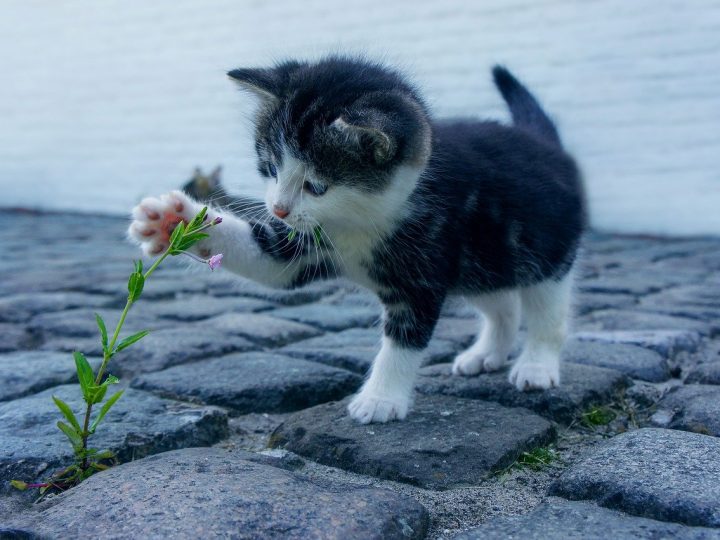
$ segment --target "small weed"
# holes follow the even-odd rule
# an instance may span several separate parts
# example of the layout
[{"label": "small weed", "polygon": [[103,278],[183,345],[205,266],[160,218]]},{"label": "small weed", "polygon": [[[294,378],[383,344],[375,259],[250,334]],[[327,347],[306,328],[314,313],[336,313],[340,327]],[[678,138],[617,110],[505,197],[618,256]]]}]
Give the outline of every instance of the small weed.
[{"label": "small weed", "polygon": [[521,468],[526,467],[535,470],[540,470],[548,466],[555,461],[559,459],[557,451],[551,447],[539,447],[527,452],[523,452],[516,462],[516,466]]},{"label": "small weed", "polygon": [[617,418],[617,414],[614,410],[607,406],[594,406],[581,415],[581,421],[586,427],[594,428],[607,425]]},{"label": "small weed", "polygon": [[521,453],[515,462],[507,467],[496,472],[496,476],[502,476],[513,470],[530,469],[534,471],[539,471],[544,469],[554,462],[560,460],[557,450],[551,445],[546,447],[539,447],[532,450]]},{"label": "small weed", "polygon": [[[188,223],[181,221],[175,228],[169,240],[170,245],[145,272],[142,261],[137,261],[127,283],[128,295],[126,303],[113,332],[109,332],[105,322],[99,314],[95,314],[104,358],[96,374],[83,353],[77,351],[73,352],[80,391],[86,404],[84,414],[78,417],[68,404],[56,396],[51,397],[66,421],[58,421],[56,425],[68,439],[74,451],[74,463],[64,469],[53,474],[45,482],[29,483],[19,480],[11,480],[11,485],[20,490],[38,488],[42,497],[48,490],[64,491],[80,483],[97,472],[107,469],[116,462],[114,454],[109,450],[100,451],[89,446],[89,441],[108,412],[123,395],[124,389],[115,393],[102,403],[110,386],[119,383],[119,378],[106,373],[109,361],[117,354],[144,338],[150,331],[143,330],[120,340],[120,334],[130,309],[142,294],[145,282],[167,257],[184,254],[209,266],[212,271],[221,266],[223,255],[218,253],[206,260],[198,257],[186,250],[209,235],[203,231],[222,223],[220,216],[208,222],[207,217],[207,206]],[[102,404],[92,421],[93,408]]]}]

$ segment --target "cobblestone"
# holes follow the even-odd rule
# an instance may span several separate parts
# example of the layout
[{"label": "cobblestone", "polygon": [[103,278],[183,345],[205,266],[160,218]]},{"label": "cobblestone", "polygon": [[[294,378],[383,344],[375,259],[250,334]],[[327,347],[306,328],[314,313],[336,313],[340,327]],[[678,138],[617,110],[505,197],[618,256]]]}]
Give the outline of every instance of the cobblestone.
[{"label": "cobblestone", "polygon": [[421,396],[416,401],[413,412],[405,421],[373,425],[360,425],[349,418],[346,411],[347,401],[317,406],[291,415],[271,436],[271,446],[284,448],[323,464],[428,488],[441,489],[478,484],[492,473],[512,464],[522,452],[546,445],[555,439],[555,431],[549,422],[525,409],[503,407],[493,403],[440,396]]},{"label": "cobblestone", "polygon": [[272,353],[244,353],[225,356],[215,359],[188,364],[141,376],[132,382],[133,387],[150,391],[166,397],[226,407],[236,415],[256,412],[287,412],[309,407],[323,402],[341,399],[358,388],[362,379],[354,373],[320,364]]},{"label": "cobblestone", "polygon": [[[142,536],[149,530],[189,536],[232,536],[241,530],[253,536],[452,538],[464,530],[465,538],[573,536],[717,538],[720,392],[720,238],[666,239],[590,233],[579,270],[575,331],[565,351],[561,387],[544,392],[519,392],[506,381],[507,371],[470,378],[449,376],[449,361],[474,339],[482,323],[465,301],[449,299],[430,344],[418,382],[417,406],[404,422],[365,426],[352,423],[345,414],[347,397],[360,383],[380,346],[379,302],[368,292],[341,281],[321,282],[293,291],[275,291],[221,272],[190,272],[174,258],[152,278],[129,317],[126,332],[150,328],[151,334],[113,360],[109,369],[131,387],[97,433],[97,445],[115,449],[124,464],[40,505],[8,489],[8,478],[42,479],[69,460],[69,448],[54,424],[59,418],[49,395],[58,393],[80,409],[70,352],[81,349],[95,363],[102,353],[93,314],[100,311],[112,326],[125,302],[127,277],[138,251],[124,241],[125,220],[101,217],[0,212],[0,249],[11,255],[0,261],[0,467],[0,535],[97,536],[122,521],[126,537]],[[79,514],[103,489],[112,502],[100,518],[86,519]],[[614,420],[596,425],[576,420],[609,408]],[[533,465],[533,458],[555,456],[549,465]],[[270,440],[277,447],[272,457],[261,453]],[[168,450],[216,445],[147,456]]]}]

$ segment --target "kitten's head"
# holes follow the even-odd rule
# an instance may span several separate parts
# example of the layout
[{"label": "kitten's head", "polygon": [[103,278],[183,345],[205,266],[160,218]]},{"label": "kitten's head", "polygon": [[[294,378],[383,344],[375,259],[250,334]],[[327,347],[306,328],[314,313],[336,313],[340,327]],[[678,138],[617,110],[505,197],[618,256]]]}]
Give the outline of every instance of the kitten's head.
[{"label": "kitten's head", "polygon": [[207,202],[211,201],[221,196],[225,193],[221,183],[221,166],[217,166],[209,175],[204,174],[198,166],[194,171],[193,176],[183,185],[182,191],[189,195],[198,201]]},{"label": "kitten's head", "polygon": [[267,179],[266,203],[269,210],[293,227],[308,231],[318,224],[336,229],[381,228],[396,220],[429,158],[431,135],[427,111],[415,90],[400,75],[377,64],[356,58],[330,57],[315,63],[285,62],[266,69],[239,69],[229,72],[230,77],[262,99],[262,105],[256,119],[256,146],[259,173]]}]

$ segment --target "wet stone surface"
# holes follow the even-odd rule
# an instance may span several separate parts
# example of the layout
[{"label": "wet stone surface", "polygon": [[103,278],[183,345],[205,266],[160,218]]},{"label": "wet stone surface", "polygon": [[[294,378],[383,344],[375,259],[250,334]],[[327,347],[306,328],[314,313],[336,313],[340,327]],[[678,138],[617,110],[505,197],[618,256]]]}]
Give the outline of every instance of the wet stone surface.
[{"label": "wet stone surface", "polygon": [[[94,364],[102,353],[93,314],[100,311],[112,327],[125,303],[127,277],[138,251],[125,240],[126,219],[0,212],[0,350],[0,537],[100,537],[115,531],[117,537],[429,538],[433,539],[514,537],[717,538],[720,394],[720,238],[676,239],[589,233],[579,267],[573,334],[565,351],[561,387],[542,392],[519,392],[507,382],[507,371],[468,378],[449,375],[449,362],[474,339],[483,322],[463,299],[449,298],[429,346],[417,384],[417,405],[405,422],[362,426],[349,421],[344,408],[381,346],[380,305],[371,293],[342,281],[320,282],[292,291],[272,290],[226,273],[187,268],[189,261],[173,258],[154,275],[128,318],[125,334],[148,327],[152,334],[113,359],[109,370],[130,387],[97,433],[94,445],[114,448],[125,463],[64,494],[33,506],[34,494],[10,491],[7,479],[42,480],[70,459],[70,447],[54,424],[61,417],[49,397],[56,392],[81,411],[70,352],[81,349]],[[98,513],[97,498],[109,501]],[[586,422],[592,412],[598,423]]]}]

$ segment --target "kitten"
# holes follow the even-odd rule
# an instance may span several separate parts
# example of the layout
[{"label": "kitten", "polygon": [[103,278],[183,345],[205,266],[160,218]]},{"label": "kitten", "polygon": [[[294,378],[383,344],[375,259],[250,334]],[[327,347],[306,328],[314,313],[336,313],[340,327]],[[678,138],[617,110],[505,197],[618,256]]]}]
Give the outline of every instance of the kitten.
[{"label": "kitten", "polygon": [[[222,214],[224,220],[199,249],[201,254],[224,252],[224,268],[275,287],[297,287],[317,279],[344,276],[376,292],[384,307],[382,347],[362,388],[349,405],[349,414],[363,424],[405,418],[411,405],[415,375],[447,295],[461,295],[482,312],[485,321],[475,344],[455,358],[452,372],[464,377],[505,367],[523,313],[529,330],[526,347],[509,372],[510,381],[520,390],[545,389],[559,384],[559,354],[565,339],[575,258],[585,221],[585,204],[579,172],[572,158],[563,151],[556,129],[533,96],[503,67],[493,68],[495,83],[511,109],[513,127],[476,119],[434,121],[417,90],[395,71],[363,59],[333,56],[314,63],[289,61],[267,69],[236,69],[228,76],[261,99],[256,121],[257,168],[266,181],[266,204],[274,219],[241,219],[210,209],[211,218]],[[173,218],[189,219],[201,208],[197,202],[175,191],[160,198],[145,199],[134,211],[129,233],[149,255],[165,250]]]}]

